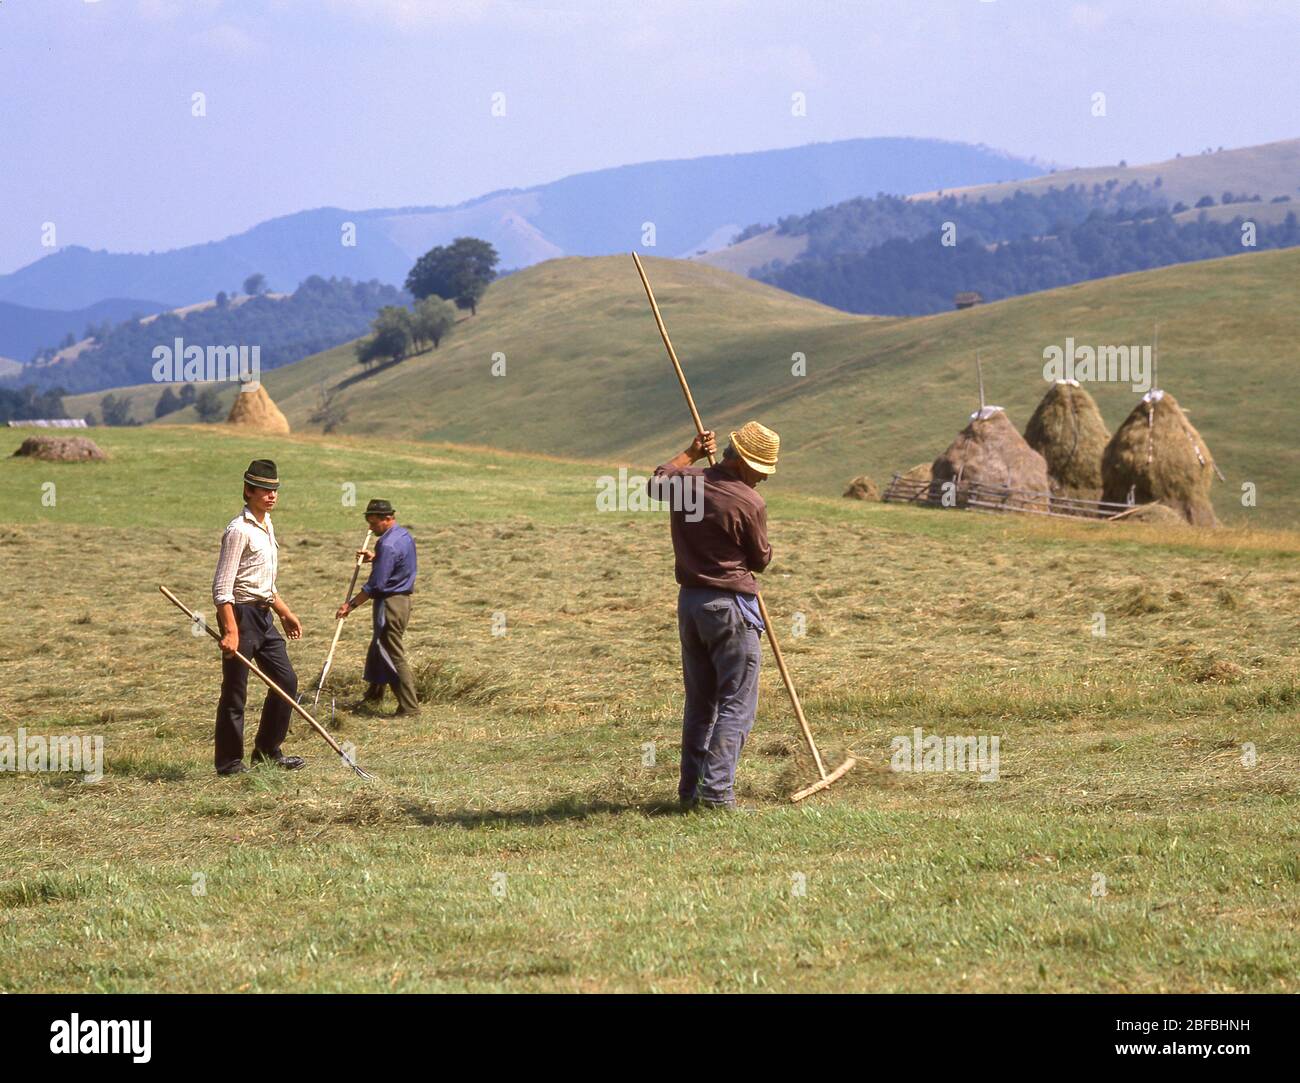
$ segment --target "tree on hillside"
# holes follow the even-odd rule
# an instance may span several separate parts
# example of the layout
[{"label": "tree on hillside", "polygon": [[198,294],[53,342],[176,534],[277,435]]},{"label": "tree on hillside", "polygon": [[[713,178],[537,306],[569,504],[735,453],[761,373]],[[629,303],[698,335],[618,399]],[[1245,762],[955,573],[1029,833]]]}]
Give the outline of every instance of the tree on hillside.
[{"label": "tree on hillside", "polygon": [[376,361],[386,359],[400,361],[411,352],[415,340],[414,319],[410,311],[400,306],[386,306],[381,309],[372,324],[372,337],[357,343],[357,361],[368,367]]},{"label": "tree on hillside", "polygon": [[433,295],[452,299],[458,307],[476,313],[476,307],[488,285],[496,276],[495,268],[499,260],[496,250],[489,242],[477,238],[463,237],[454,240],[451,246],[437,246],[421,256],[408,275],[405,284],[408,291],[420,300]]},{"label": "tree on hillside", "polygon": [[198,393],[195,402],[195,407],[200,423],[212,423],[219,420],[223,412],[219,391],[214,387],[208,386]]},{"label": "tree on hillside", "polygon": [[188,383],[183,385],[179,394],[179,401],[182,407],[189,405],[195,402],[197,395],[196,387],[192,384]]},{"label": "tree on hillside", "polygon": [[224,290],[217,292],[215,299],[215,304],[218,309],[224,309],[228,306],[229,300],[228,296]]},{"label": "tree on hillside", "polygon": [[169,384],[164,389],[155,407],[155,418],[161,418],[180,409],[182,405],[179,397]]},{"label": "tree on hillside", "polygon": [[251,275],[244,281],[243,286],[244,293],[251,296],[256,296],[266,292],[268,288],[265,275],[259,272]]},{"label": "tree on hillside", "polygon": [[125,426],[131,424],[130,413],[130,401],[124,397],[117,396],[111,393],[102,397],[100,405],[103,423],[108,426]]},{"label": "tree on hillside", "polygon": [[413,331],[417,342],[431,342],[435,349],[450,332],[455,322],[455,306],[438,295],[431,295],[415,303],[413,318]]}]

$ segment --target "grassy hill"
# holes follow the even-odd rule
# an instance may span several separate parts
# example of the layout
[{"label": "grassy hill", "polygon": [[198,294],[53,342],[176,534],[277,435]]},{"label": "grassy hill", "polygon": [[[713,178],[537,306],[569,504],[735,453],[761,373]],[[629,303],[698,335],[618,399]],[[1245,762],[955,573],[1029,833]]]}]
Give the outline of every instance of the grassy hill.
[{"label": "grassy hill", "polygon": [[[855,317],[700,264],[650,259],[647,268],[706,423],[723,432],[757,416],[781,432],[784,442],[783,481],[810,494],[837,495],[849,477],[864,471],[879,480],[942,452],[977,403],[973,368],[977,349],[984,362],[989,401],[1003,405],[1022,428],[1043,392],[1043,348],[1072,336],[1078,344],[1150,344],[1154,323],[1160,322],[1160,382],[1185,405],[1229,480],[1214,487],[1215,505],[1224,521],[1283,525],[1300,520],[1300,458],[1293,441],[1296,419],[1290,358],[1300,330],[1294,284],[1300,277],[1300,250],[1258,253],[1103,280],[915,320]],[[491,286],[475,318],[462,320],[445,346],[365,376],[346,345],[267,374],[266,386],[296,428],[305,428],[324,387],[339,387],[338,400],[349,410],[344,433],[411,437],[653,465],[688,442],[691,425],[629,257],[555,260],[508,277]],[[1126,385],[1090,385],[1112,430],[1140,397]],[[134,390],[139,417],[151,416],[158,388]],[[1246,480],[1258,486],[1258,507],[1243,509],[1238,497]],[[806,355],[807,376],[791,375],[793,354]],[[506,355],[506,376],[491,376],[492,357]],[[74,410],[93,406],[94,396],[68,400]],[[174,420],[194,420],[190,409]]]},{"label": "grassy hill", "polygon": [[[662,514],[597,512],[595,478],[614,467],[375,437],[251,438],[219,427],[97,430],[108,462],[62,465],[0,457],[0,604],[24,617],[0,654],[0,733],[101,735],[104,779],[0,770],[0,991],[588,990],[1296,992],[1297,828],[1300,535],[1161,529],[955,514],[800,495],[783,472],[767,486],[775,555],[763,586],[821,748],[835,762],[851,748],[861,765],[830,792],[793,807],[787,795],[814,773],[765,648],[759,715],[737,777],[742,813],[681,815],[674,806],[681,699],[669,529]],[[263,767],[234,780],[212,774],[212,720],[219,680],[215,648],[155,591],[161,581],[210,617],[210,580],[220,528],[238,505],[240,472],[259,453],[276,459],[282,474],[280,588],[305,625],[289,652],[305,686],[324,658],[369,496],[389,496],[422,548],[408,643],[426,710],[419,720],[339,713],[334,724],[381,783],[360,782],[300,723],[284,746],[310,763],[291,777]],[[1001,743],[999,777],[890,771],[892,740],[920,726],[927,735],[996,735]],[[330,682],[342,704],[358,697],[367,632],[364,614],[346,624]],[[43,569],[67,569],[47,591],[29,589],[34,553]],[[358,507],[339,501],[346,482],[357,485]]]},{"label": "grassy hill", "polygon": [[[1211,218],[1226,221],[1240,214],[1266,224],[1281,221],[1300,199],[1300,138],[1206,154],[1198,154],[1145,165],[1091,167],[1063,170],[1027,179],[938,190],[914,195],[919,200],[965,195],[972,200],[1000,201],[1019,191],[1038,195],[1050,188],[1065,188],[1073,184],[1089,187],[1114,181],[1123,187],[1134,181],[1144,185],[1160,184],[1160,192],[1171,206],[1181,201],[1191,208],[1203,195],[1211,195],[1217,202],[1225,191],[1247,196],[1260,195],[1263,203],[1208,208]],[[701,262],[740,274],[746,274],[778,258],[788,263],[798,259],[808,247],[807,235],[781,235],[773,228],[752,236],[743,242],[695,257]],[[1281,195],[1291,195],[1291,204],[1269,205],[1269,199]],[[1200,211],[1189,211],[1181,217],[1194,219]]]}]

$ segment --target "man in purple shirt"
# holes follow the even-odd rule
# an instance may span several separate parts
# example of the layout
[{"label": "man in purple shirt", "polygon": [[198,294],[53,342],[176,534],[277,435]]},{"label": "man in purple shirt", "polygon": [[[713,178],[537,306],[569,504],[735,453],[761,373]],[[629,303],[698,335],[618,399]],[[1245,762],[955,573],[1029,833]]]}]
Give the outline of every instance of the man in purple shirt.
[{"label": "man in purple shirt", "polygon": [[373,635],[367,656],[364,674],[368,687],[364,698],[366,703],[376,707],[382,701],[386,685],[392,684],[398,701],[397,716],[419,715],[419,706],[412,674],[403,643],[404,633],[409,620],[417,570],[415,545],[409,531],[397,524],[395,510],[388,500],[375,499],[368,503],[364,517],[377,539],[373,552],[359,551],[358,555],[372,566],[370,578],[357,594],[338,609],[335,617],[342,619],[367,600],[372,600]]}]

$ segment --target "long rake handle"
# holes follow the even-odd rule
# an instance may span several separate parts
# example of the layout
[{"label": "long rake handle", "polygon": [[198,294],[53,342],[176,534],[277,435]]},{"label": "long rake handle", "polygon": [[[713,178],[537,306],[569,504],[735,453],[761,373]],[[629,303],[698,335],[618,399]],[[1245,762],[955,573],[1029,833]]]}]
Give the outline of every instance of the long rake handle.
[{"label": "long rake handle", "polygon": [[[336,626],[331,645],[316,685],[313,707],[318,703],[320,694],[323,688],[325,678],[329,671],[343,627],[344,618],[338,618],[336,622]],[[344,599],[345,603],[352,598],[364,559],[359,555],[356,560],[349,587]],[[362,545],[361,550],[368,550],[374,531],[368,530]]]},{"label": "long rake handle", "polygon": [[[827,779],[827,773],[807,722],[796,690],[786,665],[775,634],[771,620],[760,592],[756,590],[756,599],[777,666],[790,699],[804,738],[810,750],[821,779]],[[637,253],[633,252],[632,256],[652,309],[656,323],[680,384],[698,434],[703,435],[705,429],[687,382],[682,367],[673,347],[650,284]],[[716,465],[716,456],[709,452],[708,458],[711,465]]]},{"label": "long rake handle", "polygon": [[[236,650],[234,655],[275,694],[288,703],[293,710],[310,724],[338,755],[351,765],[350,760],[330,734],[292,697],[261,671],[254,662]],[[202,621],[200,617],[188,608],[166,586],[160,585],[158,590],[189,617],[191,621],[202,623],[204,628],[213,639],[220,643],[221,637],[215,630]]]}]

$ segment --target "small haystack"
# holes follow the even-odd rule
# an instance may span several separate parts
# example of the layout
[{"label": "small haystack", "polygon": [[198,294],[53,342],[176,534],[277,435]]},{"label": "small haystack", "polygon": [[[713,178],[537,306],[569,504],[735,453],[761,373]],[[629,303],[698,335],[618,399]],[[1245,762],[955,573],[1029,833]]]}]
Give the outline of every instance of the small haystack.
[{"label": "small haystack", "polygon": [[13,454],[14,457],[28,457],[46,461],[74,462],[107,460],[107,456],[90,438],[79,436],[42,436],[28,437]]},{"label": "small haystack", "polygon": [[1111,437],[1093,397],[1074,380],[1058,380],[1049,388],[1033,414],[1024,432],[1025,442],[1045,459],[1053,495],[1091,501],[1100,500],[1102,491],[1102,455]]},{"label": "small haystack", "polygon": [[[970,421],[944,453],[934,460],[931,471],[930,501],[943,502],[944,482],[955,481],[956,506],[964,506],[973,501],[1011,506],[1018,510],[1049,510],[1050,486],[1045,458],[1027,444],[1000,406],[983,406],[970,416]],[[1010,494],[989,493],[993,489],[1012,490]],[[989,487],[972,494],[971,486]]]},{"label": "small haystack", "polygon": [[859,475],[851,480],[847,488],[842,495],[846,498],[864,500],[876,501],[880,499],[880,493],[874,481],[868,475]]},{"label": "small haystack", "polygon": [[932,475],[932,463],[927,461],[914,466],[901,475],[901,479],[905,481],[914,481],[930,483]]},{"label": "small haystack", "polygon": [[228,424],[236,425],[272,435],[288,435],[290,431],[289,423],[259,381],[249,384],[238,393],[227,419]]},{"label": "small haystack", "polygon": [[1143,504],[1155,502],[1166,505],[1195,526],[1218,526],[1210,499],[1210,484],[1215,469],[1213,458],[1201,437],[1170,393],[1155,389],[1144,396],[1110,440],[1102,457],[1103,499],[1112,502]]}]

